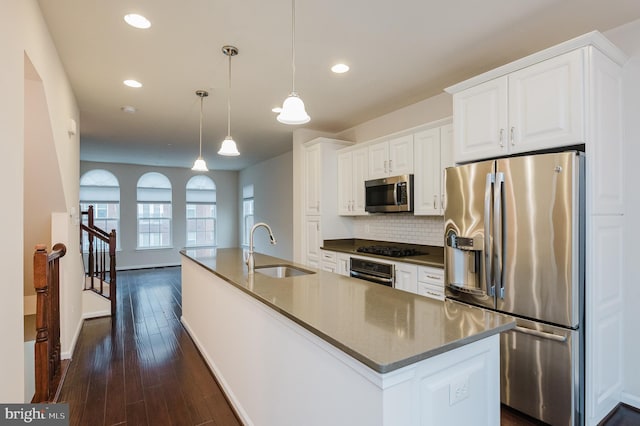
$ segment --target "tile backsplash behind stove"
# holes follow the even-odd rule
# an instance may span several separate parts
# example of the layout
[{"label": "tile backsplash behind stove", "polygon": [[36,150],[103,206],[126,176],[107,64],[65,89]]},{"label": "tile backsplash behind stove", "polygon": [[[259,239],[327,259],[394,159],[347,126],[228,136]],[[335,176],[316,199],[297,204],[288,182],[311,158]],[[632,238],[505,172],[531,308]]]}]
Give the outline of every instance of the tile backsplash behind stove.
[{"label": "tile backsplash behind stove", "polygon": [[410,213],[394,213],[390,214],[376,214],[368,216],[359,216],[354,218],[354,230],[355,238],[364,239],[436,246],[442,247],[444,242],[444,221],[443,217],[433,216],[415,216]]}]

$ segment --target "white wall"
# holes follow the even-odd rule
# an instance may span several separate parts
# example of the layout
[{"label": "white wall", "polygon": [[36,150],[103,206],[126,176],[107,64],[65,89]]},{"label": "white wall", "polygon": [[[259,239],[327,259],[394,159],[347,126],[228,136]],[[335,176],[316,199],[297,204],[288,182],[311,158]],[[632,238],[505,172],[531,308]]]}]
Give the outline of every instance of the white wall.
[{"label": "white wall", "polygon": [[[69,118],[78,119],[78,109],[63,68],[35,0],[5,0],[0,3],[0,56],[2,60],[0,71],[0,154],[4,164],[0,169],[0,180],[5,183],[2,191],[4,208],[0,210],[0,223],[3,242],[0,254],[0,269],[4,276],[0,283],[0,334],[3,344],[0,353],[0,402],[24,402],[23,291],[23,266],[25,262],[23,228],[29,225],[24,223],[25,124],[25,54],[29,59],[41,80],[46,98],[52,136],[59,167],[53,179],[62,181],[64,197],[61,206],[77,206],[78,184],[79,143],[77,137],[68,137],[67,128]],[[73,274],[68,274],[60,285],[65,289],[77,288],[76,292],[69,292],[62,300],[63,308],[75,314],[69,326],[63,325],[61,336],[68,336],[80,321],[80,287],[74,280]],[[79,264],[79,256],[66,255],[61,264],[61,268],[74,270]],[[70,246],[77,245],[78,235],[76,227],[65,234],[66,241],[61,241]]]},{"label": "white wall", "polygon": [[626,201],[625,216],[625,269],[623,273],[624,281],[625,316],[624,345],[624,362],[623,371],[624,378],[623,401],[640,408],[640,370],[637,365],[640,355],[640,335],[637,328],[640,323],[640,311],[637,306],[640,301],[640,280],[638,276],[637,264],[640,253],[637,242],[640,238],[640,192],[634,186],[634,182],[640,181],[640,169],[637,162],[640,157],[640,81],[640,19],[607,32],[604,35],[631,57],[624,67],[623,75],[624,83],[624,154],[625,162],[624,166],[625,180],[629,184],[625,192]]},{"label": "white wall", "polygon": [[[254,235],[254,243],[256,251],[289,260],[293,260],[293,151],[291,151],[242,170],[239,176],[238,193],[242,195],[242,188],[246,185],[254,185],[254,201],[255,223],[266,222],[271,228],[278,243],[274,246],[270,244],[266,230],[262,229],[256,231]],[[238,205],[238,223],[242,225],[242,198],[240,195]]]},{"label": "white wall", "polygon": [[[117,269],[127,269],[174,265],[180,265],[179,251],[186,245],[186,184],[191,177],[198,174],[187,168],[142,166],[136,165],[81,161],[80,166],[81,175],[90,170],[97,169],[108,170],[117,177],[120,187],[120,232],[117,238],[120,240],[120,250],[117,254]],[[137,181],[146,172],[158,172],[166,176],[172,184],[172,248],[164,249],[137,249]],[[217,220],[217,247],[237,247],[239,243],[238,236],[238,171],[210,171],[205,174],[213,180],[216,186]]]}]

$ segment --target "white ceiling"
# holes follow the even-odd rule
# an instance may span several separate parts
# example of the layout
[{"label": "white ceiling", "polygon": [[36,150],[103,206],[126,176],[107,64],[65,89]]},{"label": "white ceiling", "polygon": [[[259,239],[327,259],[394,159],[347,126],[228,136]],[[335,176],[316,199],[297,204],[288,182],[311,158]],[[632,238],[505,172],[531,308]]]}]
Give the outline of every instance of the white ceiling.
[{"label": "white ceiling", "polygon": [[[85,160],[190,167],[198,153],[199,101],[194,91],[205,88],[211,94],[204,102],[203,156],[211,169],[237,170],[290,150],[293,127],[278,123],[271,108],[280,105],[291,89],[291,0],[82,0],[38,0],[80,107],[81,158]],[[296,87],[312,119],[305,127],[334,133],[442,92],[445,87],[508,62],[592,30],[604,31],[640,17],[639,0],[296,0]],[[220,50],[226,44],[237,46],[240,54],[232,59],[231,132],[242,154],[238,158],[221,157],[216,153],[226,134],[227,58]],[[143,13],[153,24],[149,30],[133,29],[122,20],[126,13]],[[346,75],[334,75],[328,68],[340,60],[352,68]],[[121,82],[131,77],[145,84],[141,89],[126,88]],[[133,104],[139,111],[135,114],[124,114],[119,107]]]}]

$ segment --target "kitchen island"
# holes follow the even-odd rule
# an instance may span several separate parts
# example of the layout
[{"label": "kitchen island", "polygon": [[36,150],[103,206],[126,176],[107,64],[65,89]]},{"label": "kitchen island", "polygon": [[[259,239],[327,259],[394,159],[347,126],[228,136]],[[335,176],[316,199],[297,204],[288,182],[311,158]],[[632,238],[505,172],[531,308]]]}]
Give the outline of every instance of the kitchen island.
[{"label": "kitchen island", "polygon": [[[450,301],[441,302],[368,282],[323,271],[288,278],[273,278],[258,271],[248,275],[241,249],[194,249],[182,251],[182,276],[183,322],[244,423],[259,425],[376,425],[499,424],[499,333],[515,326],[512,318]],[[256,254],[256,266],[292,264],[274,257]]]}]

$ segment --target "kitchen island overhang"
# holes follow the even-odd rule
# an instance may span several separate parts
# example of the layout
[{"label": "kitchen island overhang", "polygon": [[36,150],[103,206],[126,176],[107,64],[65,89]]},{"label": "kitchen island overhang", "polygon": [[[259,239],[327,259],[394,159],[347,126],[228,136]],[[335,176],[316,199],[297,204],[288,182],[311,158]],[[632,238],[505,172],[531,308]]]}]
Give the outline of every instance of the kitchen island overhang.
[{"label": "kitchen island overhang", "polygon": [[[278,279],[257,273],[247,274],[242,249],[195,249],[182,251],[183,322],[244,422],[248,424],[416,424],[473,420],[474,424],[499,424],[499,333],[514,326],[510,317],[452,302],[440,302],[359,280],[323,271],[308,275]],[[256,254],[256,265],[290,263],[269,256]]]}]

